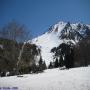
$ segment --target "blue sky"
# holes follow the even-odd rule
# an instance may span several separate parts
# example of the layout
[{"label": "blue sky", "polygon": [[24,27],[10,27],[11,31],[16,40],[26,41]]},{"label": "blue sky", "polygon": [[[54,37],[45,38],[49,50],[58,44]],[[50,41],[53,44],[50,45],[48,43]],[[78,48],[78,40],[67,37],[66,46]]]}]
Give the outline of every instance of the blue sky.
[{"label": "blue sky", "polygon": [[43,33],[48,30],[49,26],[50,26],[59,21],[63,21],[67,22],[70,21],[72,23],[78,22],[82,22],[85,23],[90,24],[90,0],[0,0],[0,28],[2,27],[9,22],[13,20],[14,20],[21,24],[25,24],[29,31],[30,30],[32,33],[33,37],[35,37]]}]

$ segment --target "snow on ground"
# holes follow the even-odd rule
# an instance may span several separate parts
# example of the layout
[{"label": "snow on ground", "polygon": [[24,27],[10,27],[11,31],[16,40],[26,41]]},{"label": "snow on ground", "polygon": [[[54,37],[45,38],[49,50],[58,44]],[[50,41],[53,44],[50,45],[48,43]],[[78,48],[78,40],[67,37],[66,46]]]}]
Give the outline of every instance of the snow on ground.
[{"label": "snow on ground", "polygon": [[82,67],[80,68],[75,68],[67,70],[59,70],[58,68],[56,69],[49,69],[44,71],[44,73],[34,74],[27,74],[23,76],[25,77],[10,76],[12,77],[3,77],[1,78],[0,76],[0,87],[10,87],[10,88],[14,87],[18,87],[18,89],[16,90],[90,90],[90,67]]}]

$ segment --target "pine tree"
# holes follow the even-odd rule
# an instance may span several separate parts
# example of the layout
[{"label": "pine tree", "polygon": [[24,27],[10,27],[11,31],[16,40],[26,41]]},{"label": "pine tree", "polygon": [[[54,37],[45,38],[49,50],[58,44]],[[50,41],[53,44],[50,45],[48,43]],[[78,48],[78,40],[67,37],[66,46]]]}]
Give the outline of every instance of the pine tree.
[{"label": "pine tree", "polygon": [[67,55],[65,57],[65,65],[68,70],[70,67],[70,57],[71,56]]},{"label": "pine tree", "polygon": [[70,68],[73,68],[74,66],[74,51],[72,47],[70,55]]},{"label": "pine tree", "polygon": [[37,72],[37,67],[35,63],[33,63],[31,67],[30,67],[32,72],[35,73]]},{"label": "pine tree", "polygon": [[40,57],[39,64],[39,71],[43,71],[43,62],[42,57]]},{"label": "pine tree", "polygon": [[61,68],[64,64],[63,57],[61,54],[59,61],[59,65]]},{"label": "pine tree", "polygon": [[53,65],[51,61],[48,67],[50,69],[54,68],[53,67]]},{"label": "pine tree", "polygon": [[58,59],[56,58],[54,67],[57,68],[59,66]]},{"label": "pine tree", "polygon": [[47,69],[47,67],[45,61],[43,63],[43,70]]}]

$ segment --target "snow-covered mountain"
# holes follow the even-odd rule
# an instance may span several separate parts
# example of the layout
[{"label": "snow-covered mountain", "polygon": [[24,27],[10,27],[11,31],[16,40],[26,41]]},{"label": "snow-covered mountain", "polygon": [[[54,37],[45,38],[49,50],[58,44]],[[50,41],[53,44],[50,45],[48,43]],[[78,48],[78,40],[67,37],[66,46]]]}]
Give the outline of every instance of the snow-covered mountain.
[{"label": "snow-covered mountain", "polygon": [[[75,44],[81,40],[82,39],[90,36],[90,25],[82,24],[81,23],[71,24],[70,22],[64,23],[66,22],[60,22],[56,23],[57,24],[51,26],[47,32],[42,35],[37,37],[38,38],[33,39],[32,38],[32,43],[37,45],[41,50],[41,55],[43,60],[45,60],[47,65],[51,62],[49,61],[53,61],[53,53],[51,53],[51,49],[58,46],[62,43],[66,43],[70,42],[74,44]],[[27,41],[30,42],[31,42],[31,41]]]}]

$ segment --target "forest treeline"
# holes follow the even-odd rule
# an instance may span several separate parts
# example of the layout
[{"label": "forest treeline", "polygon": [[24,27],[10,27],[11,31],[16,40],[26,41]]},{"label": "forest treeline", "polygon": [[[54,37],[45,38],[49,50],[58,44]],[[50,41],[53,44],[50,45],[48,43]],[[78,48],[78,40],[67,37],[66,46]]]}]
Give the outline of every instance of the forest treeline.
[{"label": "forest treeline", "polygon": [[[36,73],[41,72],[46,69],[46,64],[44,60],[42,60],[41,53],[40,49],[34,44],[29,43],[25,43],[28,38],[29,33],[26,29],[24,25],[21,25],[14,21],[13,21],[9,23],[3,27],[0,31],[0,73],[3,75],[5,75],[6,72],[10,72],[9,76],[10,75],[22,74],[29,73]],[[22,52],[22,48],[23,46],[23,50]],[[30,40],[30,35],[29,38]],[[18,62],[18,66],[17,64]]]},{"label": "forest treeline", "polygon": [[63,67],[64,66],[69,69],[70,68],[83,66],[87,66],[90,65],[90,38],[88,37],[86,38],[85,38],[80,41],[75,45],[74,44],[70,42],[66,44],[67,43],[63,43],[58,46],[59,47],[55,47],[50,51],[55,54],[53,55],[54,59],[53,57],[54,61],[55,62],[50,62],[49,68],[58,67]]},{"label": "forest treeline", "polygon": [[[0,31],[0,70],[1,76],[5,76],[6,72],[11,72],[9,73],[10,77],[12,75],[22,74],[31,73],[35,73],[44,72],[42,71],[48,68],[51,69],[53,68],[64,67],[66,67],[67,69],[71,68],[83,66],[87,66],[90,65],[90,37],[86,37],[81,40],[76,44],[70,43],[72,42],[64,43],[61,44],[57,47],[53,47],[55,48],[51,49],[51,53],[53,53],[53,62],[49,62],[51,63],[47,66],[45,61],[42,59],[41,52],[40,48],[34,44],[29,43],[25,43],[25,40],[28,40],[28,37],[29,33],[25,27],[24,25],[21,25],[13,21],[4,26]],[[21,52],[22,50],[22,46],[23,48],[23,52]],[[30,37],[29,38],[30,40]]]}]

